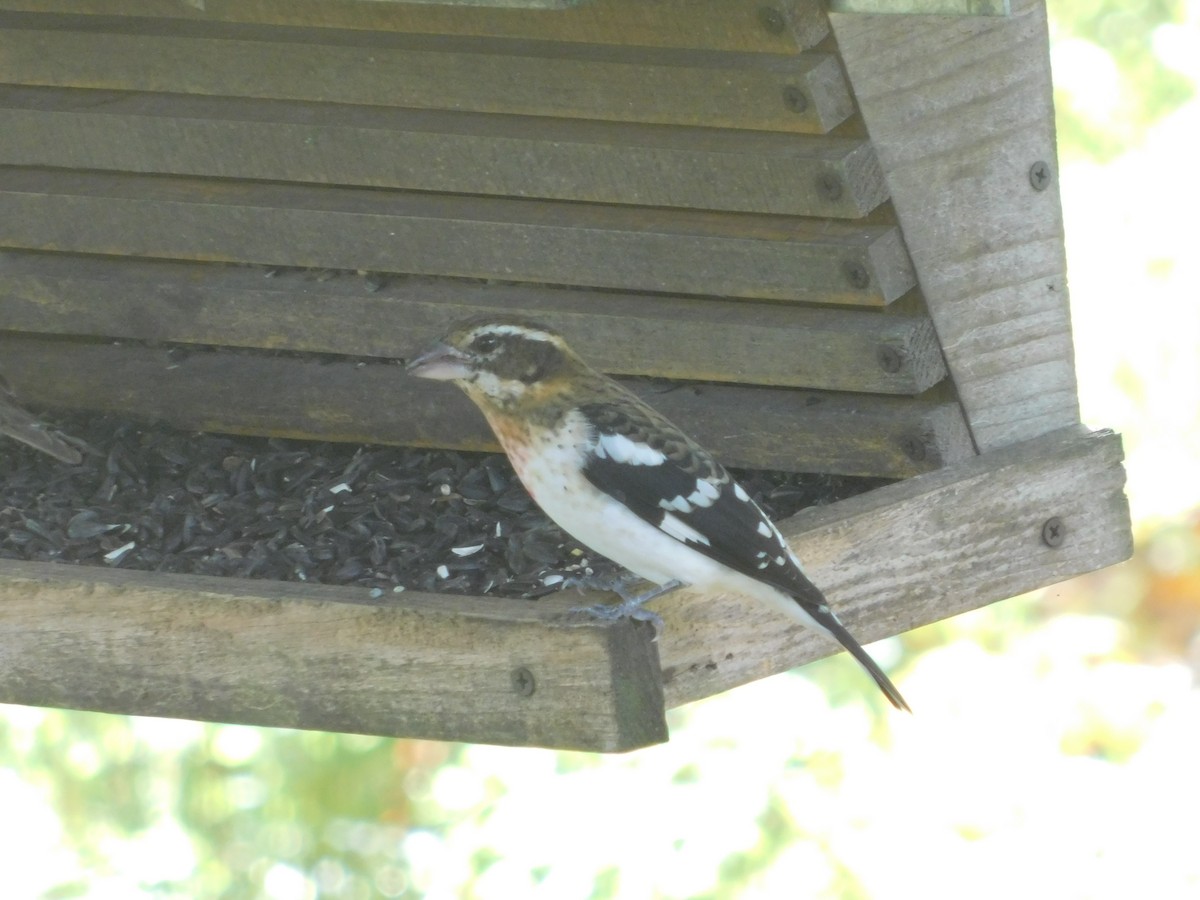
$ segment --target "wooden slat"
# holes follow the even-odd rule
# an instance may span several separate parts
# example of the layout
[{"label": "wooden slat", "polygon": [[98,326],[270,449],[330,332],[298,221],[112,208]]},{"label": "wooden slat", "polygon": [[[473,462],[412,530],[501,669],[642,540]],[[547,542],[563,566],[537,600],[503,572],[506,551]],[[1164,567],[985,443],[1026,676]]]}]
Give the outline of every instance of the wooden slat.
[{"label": "wooden slat", "polygon": [[[0,335],[0,355],[9,381],[29,406],[102,410],[161,420],[183,429],[495,451],[498,447],[481,416],[456,387],[407,377],[400,366],[229,351],[178,352],[162,348],[83,343],[8,334]],[[902,398],[714,385],[677,386],[640,380],[631,386],[730,465],[790,470],[904,477],[962,460],[973,452],[957,403],[951,400]]]},{"label": "wooden slat", "polygon": [[830,12],[913,15],[976,16],[1007,16],[1011,13],[1009,0],[829,0]]},{"label": "wooden slat", "polygon": [[1056,181],[1054,114],[1043,0],[1014,0],[1012,18],[948,19],[929,17],[836,15],[832,19],[844,60],[893,197],[893,203],[975,439],[981,451],[1023,440],[1079,421],[1066,283],[1063,229],[1057,184],[1037,190],[1031,182],[1031,168],[1039,161],[1046,163],[1048,181]]},{"label": "wooden slat", "polygon": [[[0,702],[273,726],[517,745],[542,745],[617,752],[667,740],[655,644],[647,624],[626,622],[599,628],[572,626],[559,610],[527,601],[404,593],[373,601],[365,589],[0,561]],[[521,678],[521,669],[532,677],[532,694]]]},{"label": "wooden slat", "polygon": [[10,168],[0,168],[0,246],[109,254],[407,272],[720,296],[874,305],[891,302],[913,286],[914,279],[896,226],[864,226],[820,220],[372,190]]},{"label": "wooden slat", "polygon": [[0,164],[344,184],[449,192],[845,218],[863,217],[887,198],[869,143],[865,140],[708,129],[228,98],[6,86],[0,86]]},{"label": "wooden slat", "polygon": [[[1132,555],[1132,543],[1120,438],[1110,432],[1089,433],[1077,427],[979,456],[957,466],[904,481],[829,506],[805,510],[782,525],[808,572],[850,629],[864,642],[879,639],[1121,561]],[[837,645],[748,600],[679,594],[664,597],[653,606],[666,620],[660,650],[668,707],[674,707],[836,652]],[[1060,548],[1050,548],[1041,540],[1042,526],[1052,516],[1061,517],[1067,534]],[[925,698],[909,693],[906,698],[919,716]],[[874,685],[863,675],[862,691],[876,697]]]},{"label": "wooden slat", "polygon": [[828,35],[829,25],[818,0],[608,0],[589,0],[571,8],[550,13],[521,10],[484,9],[368,0],[207,0],[187,3],[180,0],[0,0],[0,9],[75,14],[144,16],[171,19],[316,26],[432,34],[533,38],[558,41],[785,53],[811,48]]},{"label": "wooden slat", "polygon": [[872,393],[918,394],[946,376],[941,354],[928,317],[853,309],[812,309],[798,306],[522,286],[442,279],[391,277],[381,286],[350,273],[306,273],[300,271],[8,251],[0,253],[0,330],[384,357],[409,357],[467,317],[500,311],[533,317],[561,330],[588,361],[609,373]]},{"label": "wooden slat", "polygon": [[[448,739],[613,750],[662,740],[659,677],[645,623],[595,622],[568,627],[567,609],[592,598],[560,595],[533,602],[410,594],[373,602],[364,589],[138,573],[6,561],[0,564],[0,699],[19,703]],[[1123,560],[1132,552],[1120,439],[1112,434],[1070,429],[794,517],[782,525],[807,567],[852,630],[867,642]],[[658,647],[666,705],[677,706],[827,655],[835,646],[751,601],[678,592],[655,602],[666,623]],[[1057,549],[1042,543],[1042,525],[1051,515],[1062,518],[1067,536]],[[524,697],[512,675],[522,667],[533,675],[534,693]],[[919,714],[923,697],[907,697]],[[864,695],[877,696],[864,676]]]},{"label": "wooden slat", "polygon": [[[837,58],[823,53],[768,55],[415,35],[138,19],[45,16],[0,12],[0,81],[63,87],[83,87],[330,102],[800,132],[826,132],[850,116],[852,105]],[[797,90],[803,99],[788,100]]]}]

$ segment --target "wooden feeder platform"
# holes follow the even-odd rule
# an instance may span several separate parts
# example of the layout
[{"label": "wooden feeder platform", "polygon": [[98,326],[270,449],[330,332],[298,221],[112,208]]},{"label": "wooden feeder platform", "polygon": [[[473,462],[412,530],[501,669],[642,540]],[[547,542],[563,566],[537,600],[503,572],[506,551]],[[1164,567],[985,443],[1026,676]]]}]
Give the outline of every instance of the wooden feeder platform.
[{"label": "wooden feeder platform", "polygon": [[[840,0],[830,12],[817,0],[591,0],[558,8],[500,8],[355,0],[0,0],[0,365],[28,407],[96,410],[156,418],[183,429],[469,449],[497,449],[482,419],[459,392],[363,361],[406,358],[465,316],[493,310],[532,315],[562,330],[586,359],[644,391],[675,379],[688,389],[655,393],[653,403],[733,466],[893,477],[896,483],[780,522],[814,580],[860,639],[872,641],[1126,559],[1132,551],[1119,436],[1081,426],[1072,354],[1044,0],[1015,0],[998,15],[877,14],[869,0]],[[520,601],[409,593],[378,601],[364,589],[0,561],[0,702],[438,739],[619,751],[667,740],[664,710],[803,664],[835,647],[743,599],[678,592],[658,602],[666,630],[658,643],[643,622],[579,623],[565,613],[580,597]],[[935,0],[943,14],[989,4]]]}]

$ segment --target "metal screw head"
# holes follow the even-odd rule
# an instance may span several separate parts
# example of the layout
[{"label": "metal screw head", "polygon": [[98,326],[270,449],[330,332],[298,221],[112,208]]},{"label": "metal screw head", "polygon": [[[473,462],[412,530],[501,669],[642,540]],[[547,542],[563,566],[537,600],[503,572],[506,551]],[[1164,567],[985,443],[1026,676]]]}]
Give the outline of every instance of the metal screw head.
[{"label": "metal screw head", "polygon": [[806,111],[808,107],[808,100],[805,94],[799,87],[792,85],[788,85],[783,88],[782,95],[785,106],[794,113],[802,113]]},{"label": "metal screw head", "polygon": [[842,267],[843,273],[852,287],[859,289],[866,289],[870,284],[870,276],[867,270],[863,264],[856,260],[847,260]]},{"label": "metal screw head", "polygon": [[903,437],[900,442],[901,448],[907,457],[914,462],[919,462],[924,461],[927,455],[927,448],[924,440],[920,435],[910,434]]},{"label": "metal screw head", "polygon": [[1057,548],[1061,546],[1065,540],[1066,532],[1065,524],[1059,516],[1054,516],[1045,521],[1041,530],[1041,536],[1042,540],[1048,547]]},{"label": "metal screw head", "polygon": [[786,26],[786,21],[781,10],[765,6],[758,8],[757,15],[760,24],[769,34],[779,34],[783,32]]},{"label": "metal screw head", "polygon": [[842,196],[843,190],[843,186],[840,178],[835,174],[831,172],[827,172],[820,175],[817,180],[818,189],[821,195],[828,201],[836,201]]},{"label": "metal screw head", "polygon": [[1051,181],[1051,173],[1050,168],[1046,162],[1042,161],[1037,161],[1031,167],[1029,171],[1029,179],[1033,188],[1038,191],[1043,191],[1048,187]]},{"label": "metal screw head", "polygon": [[522,667],[518,667],[512,671],[511,678],[513,689],[522,696],[530,696],[536,691],[536,681],[532,673],[528,668]]},{"label": "metal screw head", "polygon": [[880,344],[876,351],[876,358],[881,368],[887,373],[892,374],[899,372],[902,367],[903,359],[901,352],[893,346],[888,344]]}]

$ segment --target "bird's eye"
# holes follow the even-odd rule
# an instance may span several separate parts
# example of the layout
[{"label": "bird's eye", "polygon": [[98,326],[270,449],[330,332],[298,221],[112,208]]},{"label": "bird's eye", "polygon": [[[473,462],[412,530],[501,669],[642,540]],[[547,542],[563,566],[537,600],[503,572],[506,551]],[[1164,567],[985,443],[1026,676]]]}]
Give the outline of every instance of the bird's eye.
[{"label": "bird's eye", "polygon": [[482,334],[474,339],[471,345],[472,349],[480,353],[489,353],[493,351],[498,347],[499,340],[494,334]]}]

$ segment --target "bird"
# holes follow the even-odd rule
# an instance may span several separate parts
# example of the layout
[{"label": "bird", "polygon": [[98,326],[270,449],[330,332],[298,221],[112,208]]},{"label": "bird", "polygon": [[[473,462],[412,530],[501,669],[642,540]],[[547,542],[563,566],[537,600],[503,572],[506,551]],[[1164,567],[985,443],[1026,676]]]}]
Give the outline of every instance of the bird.
[{"label": "bird", "polygon": [[70,444],[51,426],[39,420],[17,404],[14,392],[7,380],[0,373],[0,433],[9,436],[70,465],[78,465],[83,458],[78,449]]},{"label": "bird", "polygon": [[908,712],[909,706],[884,672],[839,620],[773,522],[714,456],[629,389],[588,365],[556,330],[520,316],[493,314],[464,321],[405,366],[410,376],[456,383],[480,409],[533,501],[561,528],[583,544],[657,587],[635,597],[624,596],[618,613],[633,615],[648,601],[683,586],[743,595],[760,601],[841,644],[867,672],[894,707]]}]

